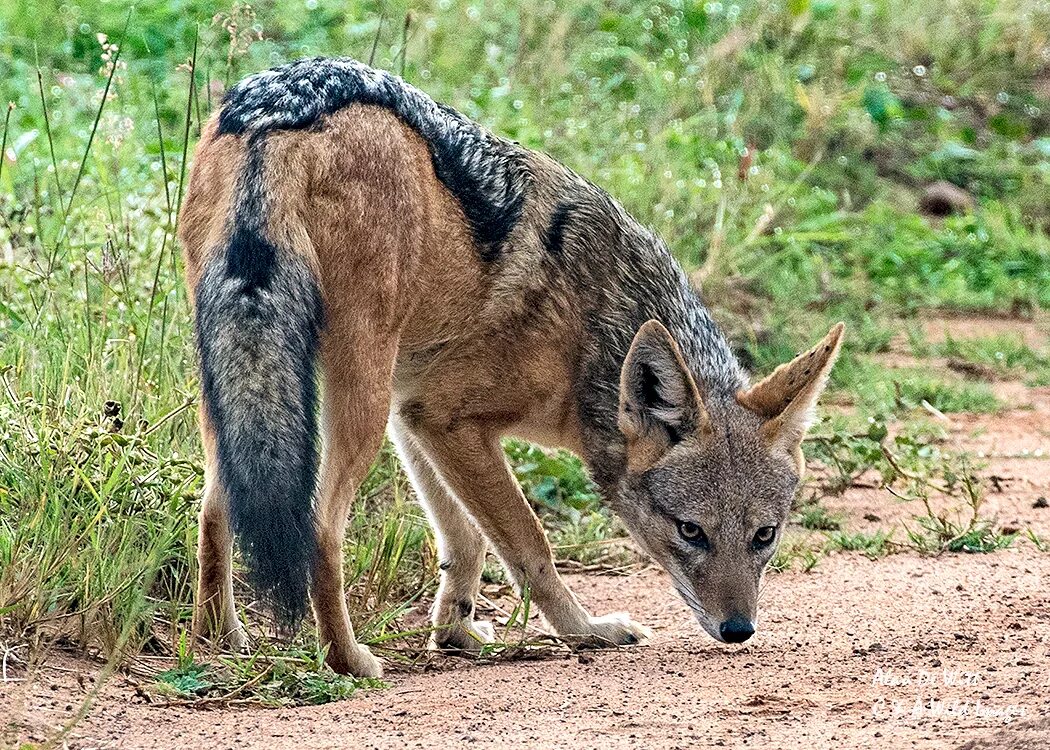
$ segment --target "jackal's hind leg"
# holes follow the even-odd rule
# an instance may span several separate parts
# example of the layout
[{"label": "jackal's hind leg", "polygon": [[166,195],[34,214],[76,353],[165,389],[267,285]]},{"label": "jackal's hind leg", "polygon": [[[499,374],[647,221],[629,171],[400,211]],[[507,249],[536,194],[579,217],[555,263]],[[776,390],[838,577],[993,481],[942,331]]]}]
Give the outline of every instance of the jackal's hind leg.
[{"label": "jackal's hind leg", "polygon": [[491,623],[475,621],[473,617],[486,550],[485,540],[461,505],[439,478],[407,428],[393,414],[390,424],[392,437],[436,537],[440,561],[441,579],[432,612],[433,631],[430,641],[430,647],[478,654],[484,644],[494,641],[494,632]]},{"label": "jackal's hind leg", "polygon": [[649,637],[649,630],[622,614],[592,617],[567,587],[555,569],[551,548],[542,527],[523,494],[504,456],[497,435],[485,433],[480,425],[465,423],[450,431],[439,428],[429,431],[424,427],[416,431],[421,447],[440,477],[476,521],[497,552],[511,577],[520,589],[528,587],[531,597],[555,631],[567,640],[589,646],[629,645],[642,642]]},{"label": "jackal's hind leg", "polygon": [[382,673],[381,663],[367,648],[356,641],[347,606],[343,565],[343,546],[347,518],[360,483],[366,475],[381,445],[389,411],[390,379],[396,341],[392,335],[382,343],[368,335],[368,326],[354,327],[333,316],[323,342],[324,393],[321,413],[323,441],[316,512],[317,548],[310,593],[322,647],[327,648],[326,662],[337,672],[362,677],[379,677]]},{"label": "jackal's hind leg", "polygon": [[233,538],[230,523],[228,505],[218,477],[214,438],[205,410],[202,405],[200,420],[205,451],[205,487],[202,506],[199,516],[198,567],[198,582],[192,630],[195,639],[207,639],[235,650],[243,649],[248,643],[237,614],[234,598],[232,575],[232,556]]},{"label": "jackal's hind leg", "polygon": [[[369,470],[382,442],[388,404],[388,391],[382,384],[382,372],[363,373],[337,372],[327,367],[325,371],[324,401],[321,409],[324,436],[317,507],[317,550],[310,590],[321,646],[328,649],[326,661],[336,672],[358,676],[382,676],[382,665],[367,648],[357,642],[346,603],[342,550],[347,518],[361,481]],[[351,350],[367,357],[367,350]]]}]

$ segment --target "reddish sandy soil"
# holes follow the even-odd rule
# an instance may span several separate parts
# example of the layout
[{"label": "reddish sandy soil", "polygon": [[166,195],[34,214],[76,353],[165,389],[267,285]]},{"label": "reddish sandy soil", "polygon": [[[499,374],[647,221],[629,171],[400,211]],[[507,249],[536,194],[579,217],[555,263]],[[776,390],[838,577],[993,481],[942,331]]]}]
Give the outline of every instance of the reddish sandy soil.
[{"label": "reddish sandy soil", "polygon": [[[611,748],[753,747],[758,748],[967,748],[989,750],[1050,748],[1050,556],[1022,537],[1010,548],[990,555],[945,555],[934,559],[904,552],[873,561],[856,554],[833,553],[808,573],[794,571],[766,577],[759,634],[743,648],[718,645],[701,632],[660,571],[648,569],[629,577],[570,576],[571,585],[595,612],[626,610],[655,629],[655,638],[646,647],[480,665],[452,658],[431,669],[392,672],[388,687],[325,706],[279,709],[159,705],[147,682],[119,675],[107,684],[87,716],[64,740],[70,748],[440,748],[463,747]],[[1050,496],[1050,390],[1000,382],[995,387],[1013,407],[997,415],[948,415],[949,447],[983,454],[989,491],[984,512],[1006,529],[1029,527],[1050,540],[1050,510],[1038,498]],[[93,684],[98,666],[68,657],[56,657],[27,678],[13,668],[14,681],[0,682],[0,740],[40,742],[69,719]],[[898,529],[919,511],[878,489],[856,488],[823,502],[845,517],[851,530]],[[948,318],[929,325],[931,332],[960,323]]]}]

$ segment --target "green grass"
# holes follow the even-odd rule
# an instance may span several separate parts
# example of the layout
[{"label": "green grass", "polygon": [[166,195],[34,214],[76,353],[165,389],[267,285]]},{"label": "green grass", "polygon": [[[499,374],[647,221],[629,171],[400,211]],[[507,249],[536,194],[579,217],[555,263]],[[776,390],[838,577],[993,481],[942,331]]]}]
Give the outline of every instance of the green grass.
[{"label": "green grass", "polygon": [[559,561],[577,563],[588,569],[619,569],[637,561],[637,557],[625,543],[628,533],[602,502],[597,490],[579,459],[564,450],[551,451],[516,440],[507,440],[505,450],[514,467],[515,475],[535,508],[546,521],[556,557]]},{"label": "green grass", "polygon": [[914,409],[927,404],[941,412],[948,413],[954,412],[993,413],[1000,409],[1001,405],[987,385],[959,380],[951,381],[942,376],[931,376],[925,368],[910,368],[891,371],[884,378],[872,384],[871,399],[861,401],[875,410],[881,410],[889,405],[891,396],[897,408]]},{"label": "green grass", "polygon": [[847,357],[840,362],[832,377],[835,385],[848,391],[857,407],[864,413],[902,415],[924,409],[927,405],[943,413],[961,412],[994,413],[1003,407],[988,384],[969,380],[957,374],[921,366],[887,368],[869,359],[854,359]]},{"label": "green grass", "polygon": [[1043,385],[1050,384],[1050,356],[1043,352],[1038,352],[1026,344],[1020,336],[1001,335],[999,336],[958,339],[949,336],[939,345],[934,348],[937,353],[963,363],[977,366],[979,372],[987,372],[1002,379],[1015,378],[1023,379],[1033,385]]},{"label": "green grass", "polygon": [[[226,86],[246,73],[307,54],[352,54],[394,71],[503,135],[550,153],[615,195],[662,235],[689,270],[701,269],[708,301],[765,373],[844,319],[850,331],[829,399],[852,408],[859,430],[836,426],[806,448],[832,475],[818,493],[842,491],[869,469],[904,492],[943,476],[951,461],[923,436],[887,439],[886,427],[914,423],[924,410],[993,412],[1000,407],[986,385],[921,369],[887,370],[872,362],[902,328],[900,317],[930,308],[1027,312],[1050,306],[1048,103],[1035,82],[1045,71],[1050,12],[1042,2],[801,0],[784,3],[423,3],[311,0],[307,5],[264,2],[254,7],[199,0],[129,6],[93,0],[75,5],[14,0],[0,6],[0,101],[9,101],[0,167],[0,638],[43,646],[57,642],[98,650],[116,662],[143,648],[180,659],[180,669],[161,680],[176,692],[207,696],[251,682],[279,702],[343,696],[351,685],[312,683],[317,656],[299,649],[285,672],[279,652],[248,676],[221,661],[195,665],[181,651],[191,612],[197,501],[201,487],[190,313],[173,228],[195,139]],[[389,448],[384,449],[363,489],[347,535],[348,597],[356,626],[371,643],[392,644],[436,579],[433,541]],[[559,555],[585,567],[616,568],[634,558],[577,459],[514,442],[506,446],[518,477],[550,530]],[[1013,345],[953,342],[953,355],[1044,383],[1046,356]],[[933,220],[916,213],[919,192],[931,179],[946,179],[969,190],[977,202],[973,214]],[[915,544],[937,549],[994,547],[998,542],[976,526],[958,528],[915,525]],[[773,567],[812,568],[826,552],[807,543],[781,548]],[[253,636],[269,635],[269,622],[240,596]],[[875,541],[842,536],[837,543],[876,549]],[[806,522],[819,528],[834,523],[813,511]],[[402,20],[412,10],[405,46]]]},{"label": "green grass", "polygon": [[336,674],[324,665],[323,656],[316,648],[287,648],[279,650],[265,644],[248,658],[225,656],[205,662],[196,661],[185,648],[179,653],[176,666],[158,673],[154,681],[154,691],[170,701],[191,703],[198,706],[212,704],[224,706],[245,703],[274,707],[292,705],[317,705],[350,698],[360,690],[383,687],[383,681],[371,678],[354,678]]},{"label": "green grass", "polygon": [[780,543],[769,564],[769,569],[774,572],[781,573],[796,570],[803,572],[811,572],[827,554],[827,550],[816,544],[807,535],[794,538],[786,539]]}]

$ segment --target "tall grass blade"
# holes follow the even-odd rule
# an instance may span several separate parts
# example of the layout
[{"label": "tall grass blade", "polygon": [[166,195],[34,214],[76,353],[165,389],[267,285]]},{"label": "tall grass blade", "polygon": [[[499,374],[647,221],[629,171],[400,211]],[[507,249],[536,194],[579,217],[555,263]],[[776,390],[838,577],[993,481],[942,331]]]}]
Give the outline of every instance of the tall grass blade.
[{"label": "tall grass blade", "polygon": [[[60,178],[58,162],[55,151],[50,122],[50,117],[43,85],[43,79],[41,70],[38,67],[36,71],[40,99],[45,128],[45,133],[48,143],[52,165],[55,175],[55,180],[57,188],[57,195],[59,202],[59,208],[64,211],[63,200],[63,191]],[[8,112],[8,118],[10,115],[10,108]],[[6,123],[5,125],[5,137],[6,135]]]},{"label": "tall grass blade", "polygon": [[189,89],[186,104],[180,172],[175,209],[176,216],[175,221],[176,230],[178,223],[178,215],[181,210],[188,157],[188,153],[193,110],[193,107],[199,36],[199,23],[195,30],[189,74]]},{"label": "tall grass blade", "polygon": [[2,137],[0,140],[0,178],[2,178],[4,164],[6,157],[6,152],[11,115],[15,107],[14,102],[8,102]]},{"label": "tall grass blade", "polygon": [[368,61],[368,66],[373,66],[376,53],[385,17],[385,9],[380,14],[376,32],[371,49]]},{"label": "tall grass blade", "polygon": [[127,32],[133,12],[133,7],[128,12],[120,43],[113,57],[110,69],[95,118],[90,132],[88,141],[75,178],[63,216],[63,228],[69,215],[77,190],[85,172],[90,153],[112,85],[118,67],[118,63],[127,37]]}]

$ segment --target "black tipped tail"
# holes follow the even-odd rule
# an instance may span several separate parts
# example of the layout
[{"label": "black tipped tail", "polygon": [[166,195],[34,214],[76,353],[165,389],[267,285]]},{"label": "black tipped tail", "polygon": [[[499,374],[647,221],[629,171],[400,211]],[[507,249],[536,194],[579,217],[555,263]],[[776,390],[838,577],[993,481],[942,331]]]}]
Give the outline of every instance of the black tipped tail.
[{"label": "black tipped tail", "polygon": [[272,245],[262,229],[261,169],[253,169],[262,158],[249,156],[241,184],[241,200],[227,246],[206,265],[196,290],[196,322],[205,407],[216,438],[219,477],[228,500],[233,529],[249,571],[249,581],[261,597],[272,605],[282,624],[296,626],[306,612],[309,580],[316,547],[313,504],[318,461],[316,364],[323,313],[319,285],[302,253]]}]

